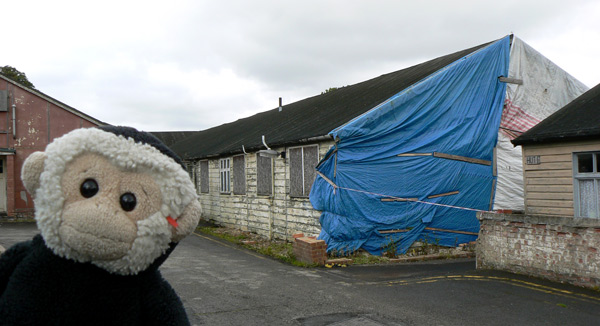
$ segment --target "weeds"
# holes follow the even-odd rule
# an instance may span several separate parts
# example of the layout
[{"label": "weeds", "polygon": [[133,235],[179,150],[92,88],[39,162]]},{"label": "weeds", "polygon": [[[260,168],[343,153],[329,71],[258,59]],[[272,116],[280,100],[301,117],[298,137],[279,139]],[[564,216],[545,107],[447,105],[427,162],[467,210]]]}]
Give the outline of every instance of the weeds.
[{"label": "weeds", "polygon": [[233,229],[223,228],[215,226],[202,226],[195,229],[199,232],[217,237],[245,248],[264,255],[298,267],[315,267],[315,264],[308,264],[297,260],[293,253],[293,244],[286,241],[269,241],[262,237],[256,234]]},{"label": "weeds", "polygon": [[397,246],[395,241],[392,237],[388,237],[388,242],[382,249],[382,256],[389,258],[395,258],[397,255]]},{"label": "weeds", "polygon": [[372,255],[365,251],[361,249],[357,250],[352,250],[347,248],[340,250],[334,250],[329,253],[328,257],[332,259],[339,258],[347,258],[352,260],[352,264],[356,265],[377,264],[388,263],[390,258]]},{"label": "weeds", "polygon": [[[297,260],[293,252],[293,243],[280,240],[276,240],[270,241],[263,237],[257,234],[245,231],[212,225],[198,227],[196,231],[206,234],[214,236],[258,253],[298,267],[317,267],[317,264],[308,264]],[[421,242],[417,242],[405,253],[401,255],[397,254],[398,246],[392,237],[389,237],[387,244],[383,247],[381,256],[372,255],[361,249],[356,250],[349,248],[339,250],[335,250],[328,253],[328,258],[346,258],[351,259],[353,265],[389,264],[395,258],[431,255],[436,254],[443,258],[449,259],[457,257],[456,248],[447,248],[439,245],[439,240],[431,240],[425,235]],[[464,247],[460,252],[465,250],[472,251],[475,249],[468,247]]]}]

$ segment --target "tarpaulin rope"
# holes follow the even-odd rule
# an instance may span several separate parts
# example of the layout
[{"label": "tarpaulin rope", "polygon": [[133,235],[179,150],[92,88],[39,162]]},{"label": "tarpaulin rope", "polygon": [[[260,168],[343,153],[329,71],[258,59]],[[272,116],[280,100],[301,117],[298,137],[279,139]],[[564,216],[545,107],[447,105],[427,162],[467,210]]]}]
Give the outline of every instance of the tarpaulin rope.
[{"label": "tarpaulin rope", "polygon": [[341,187],[337,185],[331,180],[321,173],[322,172],[317,171],[317,174],[321,177],[334,188],[335,193],[335,189],[339,189],[356,192],[377,196],[387,198],[395,199],[408,202],[411,202],[444,207],[457,209],[469,211],[482,212],[492,212],[490,211],[477,209],[465,207],[436,203],[424,201],[412,198],[405,198],[399,197],[383,194],[345,187]]}]

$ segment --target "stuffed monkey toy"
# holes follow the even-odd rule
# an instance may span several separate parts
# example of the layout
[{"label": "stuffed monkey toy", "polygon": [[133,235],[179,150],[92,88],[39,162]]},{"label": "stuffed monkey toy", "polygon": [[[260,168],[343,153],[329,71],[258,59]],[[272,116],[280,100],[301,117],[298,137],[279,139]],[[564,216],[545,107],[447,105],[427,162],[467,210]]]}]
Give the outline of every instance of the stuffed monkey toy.
[{"label": "stuffed monkey toy", "polygon": [[0,257],[0,325],[190,325],[180,298],[157,270],[179,242],[197,227],[201,212],[195,189],[179,158],[167,147],[151,134],[124,127],[103,127],[75,130],[55,140],[47,146],[46,151],[33,153],[25,161],[22,170],[22,182],[34,199],[37,225],[41,233],[29,241],[14,245]]}]

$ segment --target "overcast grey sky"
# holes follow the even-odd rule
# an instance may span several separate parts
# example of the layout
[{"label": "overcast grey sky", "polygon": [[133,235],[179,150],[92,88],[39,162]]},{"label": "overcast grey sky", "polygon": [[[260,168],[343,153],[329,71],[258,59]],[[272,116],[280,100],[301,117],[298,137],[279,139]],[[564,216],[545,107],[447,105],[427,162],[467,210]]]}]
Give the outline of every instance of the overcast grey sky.
[{"label": "overcast grey sky", "polygon": [[436,1],[326,1],[240,1],[153,1],[106,0],[102,1],[33,1],[21,0],[2,3],[0,66],[10,65],[24,72],[37,89],[73,107],[110,124],[131,126],[147,131],[202,130],[277,107],[280,96],[286,104],[319,94],[325,89],[352,84],[413,65],[436,57],[494,40],[513,33],[591,88],[600,82],[600,2],[579,0]]}]

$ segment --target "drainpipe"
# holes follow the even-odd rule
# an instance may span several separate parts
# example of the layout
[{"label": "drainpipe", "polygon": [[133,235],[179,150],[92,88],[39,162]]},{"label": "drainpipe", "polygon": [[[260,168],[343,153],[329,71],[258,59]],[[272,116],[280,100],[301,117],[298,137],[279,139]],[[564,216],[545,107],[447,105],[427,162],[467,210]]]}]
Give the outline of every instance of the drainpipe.
[{"label": "drainpipe", "polygon": [[13,139],[16,139],[16,116],[15,112],[16,110],[16,106],[13,102],[12,107],[12,129]]},{"label": "drainpipe", "polygon": [[[269,220],[269,241],[273,240],[273,235],[274,213],[274,200],[276,195],[275,190],[275,159],[271,158],[271,170],[272,174],[271,178],[272,182],[272,195],[270,199]],[[263,144],[264,142],[264,135],[263,137]],[[266,142],[265,145],[266,147]]]}]

